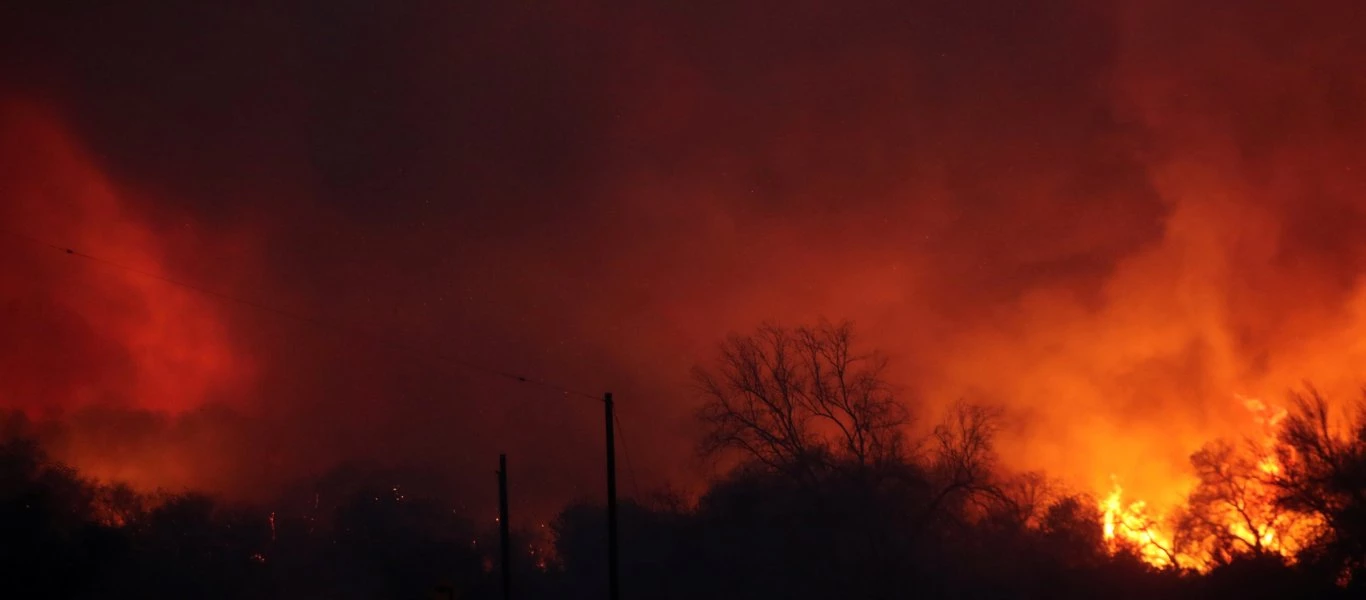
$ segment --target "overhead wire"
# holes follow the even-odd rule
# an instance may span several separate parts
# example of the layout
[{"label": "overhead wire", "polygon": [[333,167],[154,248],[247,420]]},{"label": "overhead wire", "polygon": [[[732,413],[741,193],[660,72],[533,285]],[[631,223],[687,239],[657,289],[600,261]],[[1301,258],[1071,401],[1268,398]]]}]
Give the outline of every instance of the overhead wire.
[{"label": "overhead wire", "polygon": [[[343,332],[413,354],[424,359],[435,359],[473,371],[555,391],[563,395],[602,401],[602,396],[574,389],[545,379],[491,367],[465,359],[434,352],[371,333],[356,327],[273,306],[261,301],[218,291],[145,269],[135,267],[6,228],[0,228],[0,232],[61,252],[66,255],[81,258],[103,266],[142,276],[222,301],[238,304],[316,327]],[[640,501],[640,491],[627,439],[619,414],[614,413],[613,418],[616,434],[621,441],[623,454],[634,497]]]},{"label": "overhead wire", "polygon": [[508,370],[492,367],[466,359],[441,353],[368,332],[357,327],[316,317],[302,313],[279,308],[257,300],[222,292],[181,280],[156,272],[121,263],[7,228],[2,228],[3,233],[76,257],[107,267],[131,273],[195,292],[208,297],[249,307],[319,328],[339,331],[415,355],[424,359],[433,359],[473,371],[555,391],[567,396],[573,396],[600,401],[601,396],[581,391],[546,379]]}]

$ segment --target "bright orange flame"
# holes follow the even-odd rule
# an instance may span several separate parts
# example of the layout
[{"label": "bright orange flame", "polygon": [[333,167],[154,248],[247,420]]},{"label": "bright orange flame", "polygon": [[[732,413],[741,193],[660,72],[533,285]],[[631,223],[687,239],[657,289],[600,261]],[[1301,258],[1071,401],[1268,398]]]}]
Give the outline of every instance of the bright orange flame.
[{"label": "bright orange flame", "polygon": [[[1229,497],[1203,496],[1198,498],[1194,489],[1188,491],[1188,502],[1206,504],[1190,522],[1182,523],[1174,513],[1182,510],[1195,511],[1195,506],[1176,507],[1170,512],[1154,512],[1141,500],[1125,504],[1122,499],[1124,491],[1116,479],[1111,491],[1100,503],[1103,519],[1104,537],[1112,553],[1127,547],[1134,550],[1141,559],[1156,567],[1206,571],[1228,556],[1219,555],[1231,548],[1236,551],[1275,554],[1292,561],[1321,524],[1316,517],[1280,510],[1275,504],[1275,492],[1269,479],[1281,473],[1282,468],[1273,450],[1276,429],[1288,413],[1283,409],[1272,409],[1259,399],[1238,397],[1262,429],[1262,436],[1251,441],[1253,473],[1227,476],[1237,482],[1223,490]],[[1236,469],[1238,456],[1220,457],[1230,463],[1219,468]]]},{"label": "bright orange flame", "polygon": [[1116,480],[1112,490],[1100,504],[1103,515],[1104,538],[1113,553],[1126,544],[1133,548],[1144,561],[1157,567],[1180,566],[1185,558],[1176,553],[1172,538],[1162,525],[1162,515],[1152,515],[1148,513],[1146,503],[1140,500],[1126,505],[1122,502],[1123,489]]}]

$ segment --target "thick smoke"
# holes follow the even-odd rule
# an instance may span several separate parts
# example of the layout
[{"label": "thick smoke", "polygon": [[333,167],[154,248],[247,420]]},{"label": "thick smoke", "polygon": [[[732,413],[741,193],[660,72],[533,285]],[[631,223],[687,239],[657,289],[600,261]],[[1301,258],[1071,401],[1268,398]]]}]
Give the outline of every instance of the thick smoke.
[{"label": "thick smoke", "polygon": [[[6,343],[0,351],[0,396],[6,409],[36,420],[63,422],[80,436],[53,436],[54,451],[78,463],[90,474],[146,485],[213,482],[196,476],[204,452],[182,457],[196,444],[174,443],[129,454],[127,441],[163,431],[163,421],[184,418],[210,404],[235,405],[254,384],[257,367],[250,353],[237,344],[219,307],[194,292],[110,266],[115,264],[146,273],[162,273],[178,265],[175,255],[182,251],[213,253],[215,248],[230,249],[243,243],[225,233],[206,239],[190,224],[157,226],[137,216],[136,192],[105,176],[93,158],[40,106],[6,103],[0,121],[0,182],[7,268],[0,275],[4,306],[0,328]],[[217,275],[232,282],[234,269],[223,269]],[[102,262],[87,258],[84,252],[98,252]]]},{"label": "thick smoke", "polygon": [[[600,416],[594,403],[453,366],[439,356],[467,357],[589,391],[614,390],[642,487],[697,478],[687,368],[706,359],[719,337],[769,319],[854,318],[868,343],[890,352],[906,396],[925,420],[960,397],[1005,404],[1015,417],[1003,448],[1015,467],[1043,469],[1083,488],[1108,485],[1111,473],[1152,498],[1179,494],[1186,456],[1210,437],[1238,434],[1253,423],[1237,396],[1277,400],[1304,378],[1337,395],[1355,394],[1363,357],[1363,121],[1361,10],[1348,1],[1286,9],[1270,2],[1037,2],[1012,8],[975,2],[595,4],[417,3],[143,3],[99,10],[5,9],[6,94],[44,117],[6,116],[6,186],[6,225],[327,322],[314,326],[58,256],[11,248],[3,328],[34,340],[33,350],[5,349],[6,405],[39,414],[74,414],[61,438],[90,454],[127,446],[130,456],[182,457],[151,470],[244,496],[349,459],[432,465],[480,498],[495,454],[511,453],[515,486],[547,503],[599,493]],[[54,140],[56,157],[34,158],[25,135]],[[427,352],[395,349],[347,331],[377,332]],[[54,213],[54,196],[80,209]]]}]

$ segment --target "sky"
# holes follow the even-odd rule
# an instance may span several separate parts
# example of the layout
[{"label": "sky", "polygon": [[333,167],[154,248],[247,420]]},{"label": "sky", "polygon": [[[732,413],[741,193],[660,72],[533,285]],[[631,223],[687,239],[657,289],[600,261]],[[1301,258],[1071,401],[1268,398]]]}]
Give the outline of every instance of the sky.
[{"label": "sky", "polygon": [[[419,466],[439,474],[484,511],[498,452],[509,452],[511,485],[529,511],[601,494],[601,408],[595,401],[460,366],[452,358],[617,398],[630,466],[628,491],[697,486],[717,468],[697,458],[691,367],[709,362],[720,339],[767,322],[853,319],[865,345],[889,355],[895,381],[922,428],[958,399],[1002,405],[1009,419],[998,449],[1011,467],[1043,470],[1084,491],[1118,480],[1162,502],[1181,492],[1187,456],[1213,437],[1246,435],[1255,422],[1245,398],[1277,403],[1306,379],[1337,398],[1354,399],[1363,382],[1366,126],[1364,8],[1353,2],[1086,1],[714,2],[139,2],[105,6],[25,1],[0,7],[0,336],[0,405],[42,423],[54,452],[99,476],[255,498],[348,461]],[[147,273],[269,307],[264,309],[166,283]]]}]

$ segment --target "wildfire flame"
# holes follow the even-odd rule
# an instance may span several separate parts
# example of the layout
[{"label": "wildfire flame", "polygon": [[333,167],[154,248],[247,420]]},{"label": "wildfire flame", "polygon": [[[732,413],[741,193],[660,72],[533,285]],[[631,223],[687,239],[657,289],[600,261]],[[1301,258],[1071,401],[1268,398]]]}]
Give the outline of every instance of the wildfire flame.
[{"label": "wildfire flame", "polygon": [[[1125,503],[1124,489],[1113,475],[1111,491],[1100,501],[1104,538],[1111,553],[1131,550],[1145,562],[1159,568],[1191,569],[1205,573],[1226,558],[1215,545],[1222,541],[1240,551],[1278,555],[1291,562],[1320,523],[1312,516],[1282,511],[1275,504],[1274,478],[1283,471],[1274,450],[1277,429],[1288,414],[1285,409],[1271,407],[1261,400],[1235,395],[1262,429],[1259,436],[1248,441],[1254,471],[1236,480],[1236,497],[1223,498],[1220,507],[1194,515],[1191,507],[1179,507],[1170,511],[1152,511],[1143,499]],[[1188,501],[1193,504],[1197,498],[1194,485],[1187,492]],[[1183,523],[1181,517],[1183,511],[1190,520]],[[1192,529],[1191,523],[1206,527]]]},{"label": "wildfire flame", "polygon": [[1171,534],[1162,527],[1162,515],[1152,515],[1148,513],[1146,502],[1139,500],[1126,505],[1122,501],[1123,487],[1115,480],[1111,491],[1101,503],[1104,538],[1111,552],[1117,552],[1127,545],[1136,550],[1139,557],[1148,563],[1159,567],[1180,566],[1184,557],[1174,554]]}]

